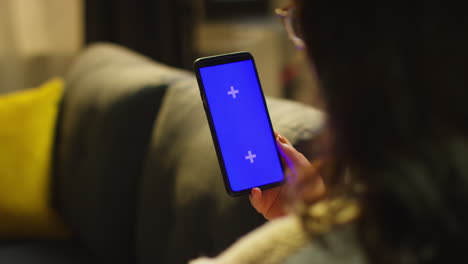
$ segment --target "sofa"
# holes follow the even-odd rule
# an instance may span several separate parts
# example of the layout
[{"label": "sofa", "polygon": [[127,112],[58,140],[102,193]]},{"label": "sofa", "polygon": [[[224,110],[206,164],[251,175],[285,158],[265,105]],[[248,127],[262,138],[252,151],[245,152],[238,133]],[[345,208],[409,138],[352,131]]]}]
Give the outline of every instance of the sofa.
[{"label": "sofa", "polygon": [[[251,206],[247,197],[233,198],[226,194],[196,81],[192,73],[160,64],[127,49],[111,44],[102,43],[92,45],[79,54],[64,76],[66,87],[62,101],[56,131],[52,185],[54,206],[71,232],[71,237],[66,240],[31,240],[0,241],[0,263],[143,263],[185,263],[190,259],[203,255],[211,256],[217,254],[240,237],[265,221]],[[298,146],[310,146],[323,128],[324,118],[322,113],[310,107],[287,100],[267,97],[267,101],[274,128]]]}]

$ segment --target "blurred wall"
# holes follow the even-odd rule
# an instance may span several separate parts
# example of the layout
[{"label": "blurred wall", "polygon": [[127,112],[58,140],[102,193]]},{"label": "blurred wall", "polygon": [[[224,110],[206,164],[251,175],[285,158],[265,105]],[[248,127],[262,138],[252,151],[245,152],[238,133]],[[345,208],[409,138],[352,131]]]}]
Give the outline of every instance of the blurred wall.
[{"label": "blurred wall", "polygon": [[62,74],[73,57],[81,48],[83,44],[83,11],[82,0],[1,0],[0,5],[0,94],[15,90],[38,85],[53,76]]}]

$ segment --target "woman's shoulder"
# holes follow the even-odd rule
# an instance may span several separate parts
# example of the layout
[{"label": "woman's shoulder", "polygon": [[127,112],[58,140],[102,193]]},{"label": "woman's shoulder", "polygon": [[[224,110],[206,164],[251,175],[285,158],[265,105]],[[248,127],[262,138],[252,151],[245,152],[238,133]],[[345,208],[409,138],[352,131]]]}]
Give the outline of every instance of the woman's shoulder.
[{"label": "woman's shoulder", "polygon": [[327,264],[338,263],[363,264],[367,263],[365,255],[357,236],[355,226],[351,225],[346,225],[333,230],[312,240],[303,247],[287,258],[284,264],[292,264],[315,263]]},{"label": "woman's shoulder", "polygon": [[330,232],[312,240],[305,231],[299,217],[295,215],[291,215],[269,222],[240,239],[229,248],[215,258],[200,258],[189,263],[192,264],[208,264],[221,263],[225,264],[252,263],[260,264],[265,263],[274,263],[297,264],[308,263],[312,260],[318,263],[343,263],[362,264],[366,263],[363,257],[362,252],[359,248],[354,229],[352,226],[343,226],[336,230]]},{"label": "woman's shoulder", "polygon": [[290,215],[266,223],[240,239],[217,257],[212,259],[206,258],[200,258],[189,263],[192,264],[219,263],[227,264],[250,263],[262,264],[263,263],[281,263],[299,249],[305,246],[308,242],[308,237],[302,228],[301,222],[298,216]]}]

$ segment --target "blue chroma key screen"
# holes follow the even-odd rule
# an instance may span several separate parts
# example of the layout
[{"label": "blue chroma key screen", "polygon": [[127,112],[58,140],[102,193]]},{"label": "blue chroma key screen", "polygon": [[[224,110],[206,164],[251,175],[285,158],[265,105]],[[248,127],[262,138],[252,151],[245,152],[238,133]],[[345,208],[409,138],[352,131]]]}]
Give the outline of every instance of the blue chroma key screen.
[{"label": "blue chroma key screen", "polygon": [[205,90],[207,103],[211,113],[230,184],[233,191],[240,191],[263,185],[282,181],[284,177],[268,116],[257,77],[253,60],[246,60],[220,65],[200,68],[200,74]]}]

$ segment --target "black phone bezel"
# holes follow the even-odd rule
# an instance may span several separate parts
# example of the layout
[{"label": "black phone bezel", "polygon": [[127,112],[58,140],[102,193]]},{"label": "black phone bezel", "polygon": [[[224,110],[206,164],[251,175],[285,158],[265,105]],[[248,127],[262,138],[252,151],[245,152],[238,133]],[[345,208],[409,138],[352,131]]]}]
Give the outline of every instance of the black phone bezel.
[{"label": "black phone bezel", "polygon": [[238,191],[232,190],[225,166],[224,159],[222,155],[217,134],[216,133],[211,113],[206,99],[205,90],[200,73],[200,68],[213,66],[236,62],[248,60],[251,60],[253,64],[258,84],[259,85],[263,101],[268,118],[271,131],[271,137],[275,146],[283,175],[283,180],[256,187],[264,190],[279,186],[284,183],[286,179],[284,171],[284,167],[281,161],[281,158],[278,147],[275,140],[273,127],[266,102],[263,90],[261,86],[260,80],[255,62],[253,56],[248,52],[237,52],[235,53],[223,54],[214,56],[199,58],[194,63],[194,69],[198,84],[201,97],[210,129],[220,167],[223,177],[225,188],[229,195],[235,197],[251,193],[251,189],[246,189]]}]

